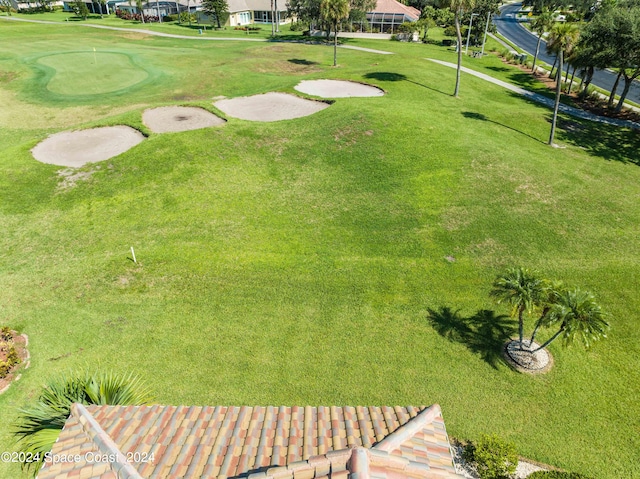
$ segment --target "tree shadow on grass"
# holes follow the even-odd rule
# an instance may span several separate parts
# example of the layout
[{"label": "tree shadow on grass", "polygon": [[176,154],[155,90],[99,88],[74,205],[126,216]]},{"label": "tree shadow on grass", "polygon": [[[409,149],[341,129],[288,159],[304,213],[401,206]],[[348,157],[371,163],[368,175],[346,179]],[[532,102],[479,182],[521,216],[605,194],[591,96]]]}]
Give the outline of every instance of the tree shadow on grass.
[{"label": "tree shadow on grass", "polygon": [[446,305],[436,310],[429,308],[427,318],[436,331],[442,336],[450,341],[463,344],[472,352],[478,355],[492,367],[496,370],[500,363],[505,363],[502,353],[505,344],[516,332],[517,328],[516,321],[505,315],[498,315],[492,310],[480,310],[468,317],[462,316],[459,310],[453,310]]},{"label": "tree shadow on grass", "polygon": [[[616,161],[634,164],[640,166],[640,131],[626,127],[610,125],[590,120],[581,119],[561,113],[558,118],[557,138],[583,149],[593,156],[599,157],[609,161]],[[511,94],[538,107],[545,108],[541,103],[515,93]],[[553,112],[550,107],[546,107],[545,119],[551,125]]]},{"label": "tree shadow on grass", "polygon": [[521,134],[530,138],[537,142],[544,143],[543,141],[528,134],[522,131],[512,127],[495,121],[490,119],[481,113],[465,111],[461,114],[466,118],[490,122],[500,126],[511,130],[517,133]]},{"label": "tree shadow on grass", "polygon": [[630,163],[640,166],[640,131],[626,128],[608,125],[587,121],[578,121],[572,118],[561,118],[557,124],[562,131],[560,136],[562,140],[584,149],[592,155],[597,156],[609,161],[618,161],[624,163]]},{"label": "tree shadow on grass", "polygon": [[304,65],[309,66],[318,64],[318,62],[302,59],[288,59],[288,62],[298,65]]},{"label": "tree shadow on grass", "polygon": [[449,94],[439,90],[420,83],[409,79],[406,75],[392,72],[372,72],[365,75],[364,74],[364,78],[377,80],[380,81],[390,81],[388,82],[405,81],[420,86],[433,91],[449,96]]}]

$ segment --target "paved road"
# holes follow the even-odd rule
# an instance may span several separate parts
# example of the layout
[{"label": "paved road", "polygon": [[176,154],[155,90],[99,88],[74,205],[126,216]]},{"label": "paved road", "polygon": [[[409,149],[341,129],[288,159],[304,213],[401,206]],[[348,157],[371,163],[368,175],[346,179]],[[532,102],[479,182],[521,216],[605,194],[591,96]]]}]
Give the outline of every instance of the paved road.
[{"label": "paved road", "polygon": [[[502,8],[500,17],[494,17],[494,21],[499,33],[521,48],[532,56],[534,55],[537,41],[537,37],[523,27],[515,18],[515,13],[519,11],[521,7],[521,3],[517,3],[508,5]],[[592,83],[608,91],[612,90],[615,80],[616,74],[605,70],[596,70]],[[634,81],[627,96],[628,99],[636,103],[640,103],[640,83]],[[546,54],[546,44],[543,40],[540,46],[539,57],[545,62],[551,65],[554,61],[555,56]],[[622,78],[616,93],[621,94],[624,84]]]}]

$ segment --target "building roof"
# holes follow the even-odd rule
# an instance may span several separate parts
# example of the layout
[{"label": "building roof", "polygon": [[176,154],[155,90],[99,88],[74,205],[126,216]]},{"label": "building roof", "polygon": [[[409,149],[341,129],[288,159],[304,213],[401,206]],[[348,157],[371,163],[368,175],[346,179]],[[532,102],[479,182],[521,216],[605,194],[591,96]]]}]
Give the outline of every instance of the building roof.
[{"label": "building roof", "polygon": [[414,20],[418,20],[421,14],[420,10],[403,4],[395,0],[377,0],[376,6],[373,11],[367,13],[393,13],[404,14]]},{"label": "building roof", "polygon": [[86,406],[74,404],[65,426],[52,450],[52,457],[58,460],[45,463],[38,475],[38,479],[87,479],[195,478],[300,479],[451,479],[460,477],[455,474],[449,442],[439,406],[423,407],[266,407],[106,406]]}]

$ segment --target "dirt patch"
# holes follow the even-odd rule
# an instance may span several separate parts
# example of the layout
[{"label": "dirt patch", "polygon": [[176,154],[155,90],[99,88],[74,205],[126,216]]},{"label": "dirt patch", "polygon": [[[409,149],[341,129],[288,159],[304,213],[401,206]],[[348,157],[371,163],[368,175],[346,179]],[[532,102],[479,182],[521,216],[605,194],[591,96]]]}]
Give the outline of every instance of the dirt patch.
[{"label": "dirt patch", "polygon": [[143,122],[149,129],[155,133],[178,132],[193,130],[217,126],[224,124],[225,120],[201,108],[191,107],[169,106],[150,109],[144,111],[142,116]]},{"label": "dirt patch", "polygon": [[[28,338],[26,334],[19,335],[14,331],[12,331],[13,339],[13,344],[20,362],[11,369],[8,375],[3,378],[0,378],[0,395],[8,389],[12,382],[19,380],[21,375],[20,372],[29,367],[30,361],[30,356],[27,348],[28,344]],[[6,358],[0,349],[0,361],[4,361]]]},{"label": "dirt patch", "polygon": [[35,159],[44,163],[73,167],[79,167],[86,164],[105,160],[125,152],[142,141],[144,137],[138,130],[125,126],[115,126],[60,133],[52,135],[34,147],[31,151]]},{"label": "dirt patch", "polygon": [[324,98],[366,97],[374,97],[383,96],[384,92],[380,89],[371,85],[351,81],[333,80],[306,80],[299,83],[294,89],[303,93]]},{"label": "dirt patch", "polygon": [[304,117],[325,109],[329,106],[327,103],[316,101],[303,99],[293,95],[273,92],[259,95],[222,100],[215,102],[215,106],[229,116],[245,120],[269,122]]}]

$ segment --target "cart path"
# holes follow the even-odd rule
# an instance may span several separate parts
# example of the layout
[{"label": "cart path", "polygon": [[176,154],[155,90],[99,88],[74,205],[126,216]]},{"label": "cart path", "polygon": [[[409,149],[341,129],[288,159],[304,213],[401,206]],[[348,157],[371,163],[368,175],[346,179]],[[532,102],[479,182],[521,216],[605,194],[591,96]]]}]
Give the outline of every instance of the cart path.
[{"label": "cart path", "polygon": [[[87,23],[65,22],[59,22],[40,20],[35,20],[11,17],[0,17],[1,19],[8,20],[31,23],[49,24],[56,25],[70,25],[110,30],[129,32],[137,32],[155,36],[180,39],[214,41],[235,41],[266,42],[272,41],[288,42],[284,40],[234,37],[214,37],[194,36],[174,34],[153,31],[145,29],[116,27]],[[351,49],[371,53],[389,55],[394,53],[385,51],[361,47],[345,45],[339,45],[339,48]],[[304,43],[304,41],[292,41],[292,43]]]},{"label": "cart path", "polygon": [[[486,74],[465,67],[461,67],[462,71],[507,89],[551,108],[554,108],[554,100],[533,92],[524,89],[492,77]],[[559,105],[559,110],[564,113],[578,118],[602,123],[611,125],[636,129],[640,129],[640,124],[632,121],[604,117],[573,107],[562,104]],[[456,69],[458,65],[435,59],[427,58],[427,60],[437,63],[441,65]]]}]

